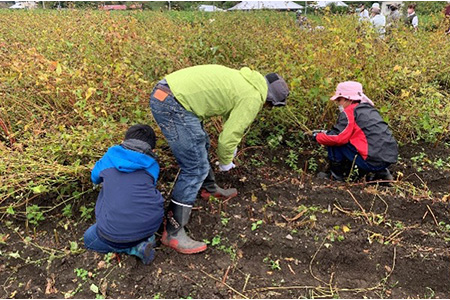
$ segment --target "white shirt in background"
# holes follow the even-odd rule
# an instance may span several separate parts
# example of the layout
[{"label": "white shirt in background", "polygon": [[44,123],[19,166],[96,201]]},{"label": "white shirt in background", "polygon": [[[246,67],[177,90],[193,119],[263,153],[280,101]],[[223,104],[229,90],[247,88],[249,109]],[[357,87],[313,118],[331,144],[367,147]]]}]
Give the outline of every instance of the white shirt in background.
[{"label": "white shirt in background", "polygon": [[[412,19],[412,23],[411,23],[414,28],[417,28],[419,24],[418,18],[417,15]],[[408,18],[409,17],[413,14],[408,14]]]},{"label": "white shirt in background", "polygon": [[365,20],[369,20],[370,18],[369,13],[367,9],[365,9],[359,13],[359,20],[361,21]]},{"label": "white shirt in background", "polygon": [[377,29],[381,36],[385,34],[386,18],[385,16],[381,14],[376,14],[371,20],[371,22],[376,29]]}]

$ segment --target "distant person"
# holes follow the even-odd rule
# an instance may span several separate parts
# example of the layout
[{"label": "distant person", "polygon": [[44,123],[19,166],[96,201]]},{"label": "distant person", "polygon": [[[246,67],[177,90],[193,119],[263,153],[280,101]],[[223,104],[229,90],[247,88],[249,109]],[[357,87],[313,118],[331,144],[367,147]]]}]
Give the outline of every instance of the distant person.
[{"label": "distant person", "polygon": [[270,73],[264,77],[258,72],[245,67],[238,70],[218,65],[200,65],[179,70],[168,75],[158,83],[151,94],[150,105],[152,113],[168,143],[180,167],[180,173],[173,189],[172,199],[168,208],[165,228],[161,240],[163,244],[183,254],[192,254],[205,251],[207,247],[205,243],[193,240],[186,234],[185,227],[189,221],[192,209],[200,189],[205,188],[202,193],[229,198],[237,195],[237,189],[222,190],[218,187],[214,179],[214,173],[209,161],[209,154],[210,142],[208,134],[204,129],[203,122],[211,117],[220,116],[224,119],[223,129],[218,138],[217,152],[220,171],[225,172],[229,171],[235,167],[233,160],[236,154],[237,148],[245,132],[254,120],[263,106],[285,106],[289,91],[287,83],[277,73]]},{"label": "distant person", "polygon": [[388,31],[389,31],[395,28],[398,28],[399,23],[402,17],[402,16],[399,10],[399,5],[397,4],[390,4],[389,7],[390,12],[386,19],[386,27]]},{"label": "distant person", "polygon": [[378,3],[374,3],[371,9],[371,18],[370,20],[373,26],[376,30],[379,33],[380,37],[384,37],[386,31],[385,26],[386,28],[386,18],[382,13],[381,15],[381,10]]},{"label": "distant person", "polygon": [[310,30],[312,29],[312,27],[308,19],[305,15],[302,15],[302,11],[301,10],[297,10],[296,15],[296,23],[301,29],[305,29]]},{"label": "distant person", "polygon": [[444,12],[445,21],[447,25],[447,29],[445,33],[448,34],[450,34],[450,0],[449,2],[448,0],[449,4],[445,7]]},{"label": "distant person", "polygon": [[359,14],[359,21],[369,21],[370,19],[369,13],[367,9],[365,8],[365,4],[361,4],[357,10],[357,11]]},{"label": "distant person", "polygon": [[374,104],[363,92],[362,86],[359,82],[347,81],[338,84],[335,94],[330,100],[334,101],[339,106],[340,112],[337,122],[331,130],[325,131],[317,130],[313,132],[313,136],[318,143],[327,147],[330,166],[330,173],[319,173],[320,177],[325,178],[327,177],[339,181],[343,181],[349,176],[353,164],[358,167],[359,176],[368,175],[368,181],[381,180],[394,180],[387,167],[398,161],[398,149],[397,144],[388,126],[374,106]]},{"label": "distant person", "polygon": [[409,6],[408,4],[407,15],[405,19],[405,24],[410,27],[412,27],[416,32],[418,29],[419,21],[415,11],[416,5],[417,4],[410,4]]},{"label": "distant person", "polygon": [[380,9],[381,12],[380,4],[378,3],[373,3],[370,9],[370,18],[374,17],[375,15],[373,11],[373,9]]},{"label": "distant person", "polygon": [[159,166],[152,151],[156,143],[155,133],[149,125],[134,125],[129,128],[121,145],[112,146],[95,165],[90,176],[94,184],[103,184],[95,206],[96,223],[87,230],[84,235],[85,248],[103,253],[113,252],[134,255],[141,259],[144,264],[149,264],[154,258],[155,233],[161,226],[164,215],[164,200],[156,186],[159,173]]}]

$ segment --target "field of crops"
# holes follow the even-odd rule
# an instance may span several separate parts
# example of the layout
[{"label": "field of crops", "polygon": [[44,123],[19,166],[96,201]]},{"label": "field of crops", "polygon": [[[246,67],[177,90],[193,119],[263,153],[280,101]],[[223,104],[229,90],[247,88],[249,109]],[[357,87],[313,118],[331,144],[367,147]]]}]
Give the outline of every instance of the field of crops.
[{"label": "field of crops", "polygon": [[[132,12],[112,13],[93,11],[0,11],[0,220],[0,273],[0,297],[128,297],[206,298],[243,297],[449,297],[450,225],[448,204],[450,168],[450,37],[443,34],[444,28],[440,17],[429,17],[427,28],[415,33],[401,27],[382,40],[368,27],[361,25],[351,16],[323,15],[320,20],[321,29],[303,30],[296,25],[294,13],[261,12],[255,13]],[[221,185],[238,187],[240,195],[229,203],[198,201],[190,231],[196,238],[209,240],[210,248],[205,254],[186,257],[162,247],[151,267],[141,265],[131,257],[124,256],[121,261],[83,250],[82,234],[94,221],[94,204],[98,193],[90,181],[90,170],[107,148],[120,142],[127,127],[137,123],[153,124],[160,138],[157,145],[162,172],[159,188],[167,198],[178,169],[174,159],[150,112],[148,98],[155,83],[172,71],[200,64],[219,64],[235,68],[247,66],[262,73],[277,72],[285,78],[291,90],[287,108],[261,112],[242,142],[237,168],[229,174],[217,176]],[[392,188],[370,187],[358,183],[338,185],[317,181],[314,174],[325,168],[325,150],[304,137],[304,130],[330,127],[336,119],[336,107],[328,100],[338,83],[347,80],[358,80],[391,127],[401,147],[401,160],[394,167],[396,182]],[[214,148],[221,126],[219,118],[207,123]]]}]

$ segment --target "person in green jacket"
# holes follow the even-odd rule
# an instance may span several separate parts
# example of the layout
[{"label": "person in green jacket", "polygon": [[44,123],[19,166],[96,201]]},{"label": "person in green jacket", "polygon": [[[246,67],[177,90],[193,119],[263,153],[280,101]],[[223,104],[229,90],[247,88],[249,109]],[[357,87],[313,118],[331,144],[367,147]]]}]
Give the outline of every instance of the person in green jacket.
[{"label": "person in green jacket", "polygon": [[203,121],[215,116],[222,116],[224,120],[223,130],[219,135],[217,152],[219,160],[219,170],[225,172],[235,167],[233,160],[238,146],[246,130],[254,120],[265,103],[271,106],[284,106],[289,92],[288,86],[282,77],[275,73],[271,73],[265,76],[246,67],[237,70],[218,65],[200,65],[179,70],[166,76],[163,80],[159,81],[151,94],[150,105],[153,115],[168,143],[180,167],[180,172],[172,193],[172,199],[169,205],[166,217],[165,227],[161,240],[163,244],[170,247],[183,254],[191,254],[201,252],[207,248],[205,243],[196,241],[187,236],[184,227],[188,223],[193,205],[202,186],[214,195],[218,194],[228,198],[237,194],[236,189],[226,190],[220,189],[215,182],[208,155],[210,145],[208,136],[203,127]]}]

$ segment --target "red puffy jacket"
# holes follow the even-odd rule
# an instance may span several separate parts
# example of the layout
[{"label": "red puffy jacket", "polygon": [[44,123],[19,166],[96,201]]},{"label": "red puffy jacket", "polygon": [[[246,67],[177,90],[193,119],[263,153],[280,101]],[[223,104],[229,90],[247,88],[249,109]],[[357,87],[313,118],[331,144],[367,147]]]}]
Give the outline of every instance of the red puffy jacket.
[{"label": "red puffy jacket", "polygon": [[397,162],[398,154],[398,148],[397,143],[387,125],[383,120],[379,113],[374,107],[367,103],[356,103],[348,106],[340,115],[337,122],[332,129],[325,133],[319,133],[316,137],[317,142],[326,146],[341,146],[349,143],[353,145],[364,160],[369,163],[375,166],[381,165],[387,163],[391,164]]}]

